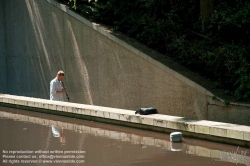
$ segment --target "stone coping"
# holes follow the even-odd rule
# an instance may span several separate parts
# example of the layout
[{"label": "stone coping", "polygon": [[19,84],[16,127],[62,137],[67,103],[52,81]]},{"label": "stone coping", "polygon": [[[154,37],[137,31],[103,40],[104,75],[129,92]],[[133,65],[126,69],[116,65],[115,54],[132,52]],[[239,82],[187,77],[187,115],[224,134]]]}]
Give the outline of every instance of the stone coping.
[{"label": "stone coping", "polygon": [[250,157],[246,155],[247,151],[242,149],[238,147],[232,151],[227,151],[224,149],[212,149],[205,147],[194,145],[192,145],[185,143],[185,137],[184,142],[180,143],[176,143],[169,141],[169,138],[164,139],[138,135],[133,133],[129,133],[118,131],[114,131],[95,127],[84,125],[60,121],[51,119],[29,116],[17,113],[8,112],[0,111],[0,117],[26,122],[33,123],[50,127],[54,127],[60,129],[66,129],[80,133],[85,133],[96,136],[101,137],[128,142],[142,146],[142,148],[146,148],[148,146],[159,147],[165,150],[172,151],[184,151],[188,154],[192,155],[205,157],[222,160],[222,161],[234,163],[239,164],[244,164],[250,166]]},{"label": "stone coping", "polygon": [[149,115],[141,115],[135,114],[135,111],[129,110],[105,107],[90,105],[81,104],[66,102],[54,101],[43,99],[20,96],[11,95],[5,94],[0,94],[0,106],[5,106],[34,111],[49,113],[57,115],[61,115],[65,116],[91,120],[137,128],[159,132],[170,133],[174,131],[178,131],[182,132],[184,136],[192,137],[202,139],[231,144],[238,145],[245,147],[250,147],[250,127],[241,125],[217,122],[210,121],[204,120],[198,120],[182,117],[172,116],[159,114]]}]

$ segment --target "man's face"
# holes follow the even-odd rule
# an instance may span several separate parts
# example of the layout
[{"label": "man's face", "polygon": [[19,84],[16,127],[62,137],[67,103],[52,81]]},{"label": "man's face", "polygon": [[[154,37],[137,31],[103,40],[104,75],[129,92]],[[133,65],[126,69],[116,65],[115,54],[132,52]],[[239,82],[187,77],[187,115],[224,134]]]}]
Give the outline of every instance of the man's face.
[{"label": "man's face", "polygon": [[61,81],[64,79],[64,75],[58,75],[58,80]]}]

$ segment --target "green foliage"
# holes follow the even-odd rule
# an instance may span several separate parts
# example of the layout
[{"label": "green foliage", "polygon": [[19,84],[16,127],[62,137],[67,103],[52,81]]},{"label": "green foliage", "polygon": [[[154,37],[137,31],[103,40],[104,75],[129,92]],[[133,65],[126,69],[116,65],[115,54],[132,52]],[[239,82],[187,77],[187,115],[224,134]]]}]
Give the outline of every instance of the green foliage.
[{"label": "green foliage", "polygon": [[116,31],[120,31],[130,37],[134,38],[157,51],[170,57],[179,63],[187,67],[197,73],[213,81],[215,87],[225,89],[225,94],[234,96],[241,100],[249,101],[250,97],[249,78],[248,79],[250,56],[249,57],[250,47],[249,43],[250,35],[250,2],[243,0],[220,0],[214,1],[215,10],[206,33],[202,33],[202,26],[200,18],[200,7],[199,1],[195,0],[128,0],[124,1],[114,0],[58,0],[69,5],[84,16],[94,21],[108,25]]},{"label": "green foliage", "polygon": [[224,42],[231,44],[239,44],[248,45],[248,41],[250,36],[250,2],[248,2],[241,0],[237,0],[230,3],[229,2],[219,3],[218,4],[214,13],[213,18],[211,22],[210,28],[210,32],[214,35],[216,35],[216,38]]},{"label": "green foliage", "polygon": [[235,96],[239,99],[246,101],[250,101],[250,76],[242,76],[242,77],[238,79],[236,83],[238,84],[238,88],[235,91]]}]

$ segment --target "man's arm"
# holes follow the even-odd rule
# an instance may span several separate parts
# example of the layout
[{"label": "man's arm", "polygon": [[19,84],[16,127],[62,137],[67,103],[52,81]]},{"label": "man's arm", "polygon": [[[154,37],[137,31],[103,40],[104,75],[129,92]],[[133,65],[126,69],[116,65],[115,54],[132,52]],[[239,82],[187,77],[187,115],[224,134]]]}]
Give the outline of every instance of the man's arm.
[{"label": "man's arm", "polygon": [[50,88],[51,95],[52,94],[61,94],[66,93],[66,88],[63,87],[61,91],[57,91],[56,88],[56,82],[52,82]]},{"label": "man's arm", "polygon": [[63,87],[62,91],[56,91],[56,94],[59,94],[66,93],[66,89],[64,88]]}]

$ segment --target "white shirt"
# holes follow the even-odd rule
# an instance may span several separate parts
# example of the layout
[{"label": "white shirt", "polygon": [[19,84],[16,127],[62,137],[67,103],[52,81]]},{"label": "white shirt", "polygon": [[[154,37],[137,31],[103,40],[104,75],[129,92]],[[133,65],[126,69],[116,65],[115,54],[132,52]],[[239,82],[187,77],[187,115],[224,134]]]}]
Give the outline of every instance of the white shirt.
[{"label": "white shirt", "polygon": [[63,87],[61,81],[58,80],[57,77],[53,79],[50,83],[50,100],[64,101],[63,93],[57,94],[55,93],[58,91],[62,91]]},{"label": "white shirt", "polygon": [[59,128],[55,128],[52,124],[52,132],[54,137],[60,137],[61,130]]}]

